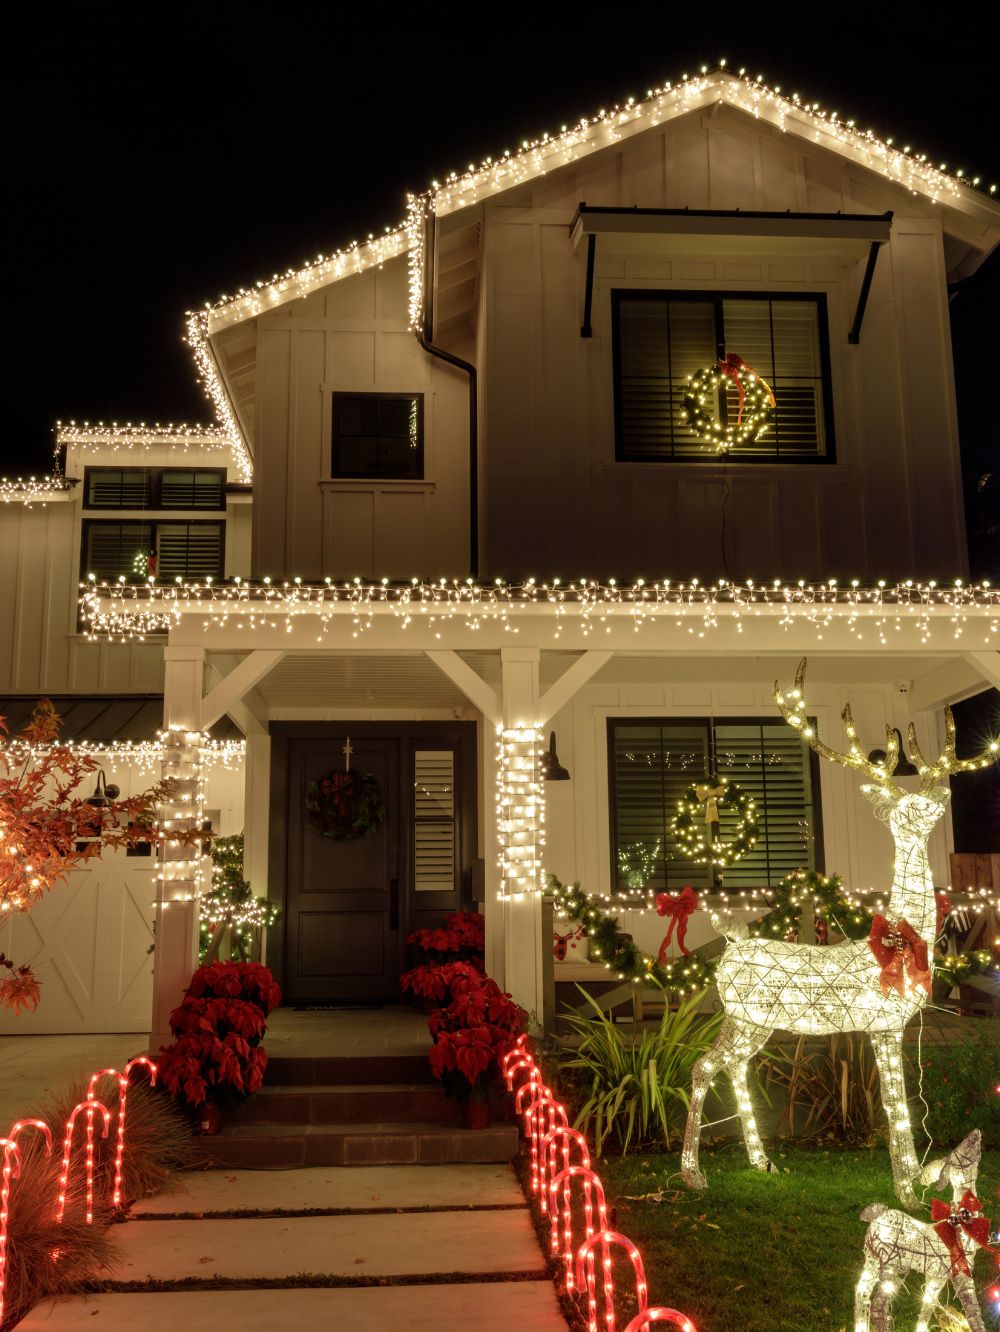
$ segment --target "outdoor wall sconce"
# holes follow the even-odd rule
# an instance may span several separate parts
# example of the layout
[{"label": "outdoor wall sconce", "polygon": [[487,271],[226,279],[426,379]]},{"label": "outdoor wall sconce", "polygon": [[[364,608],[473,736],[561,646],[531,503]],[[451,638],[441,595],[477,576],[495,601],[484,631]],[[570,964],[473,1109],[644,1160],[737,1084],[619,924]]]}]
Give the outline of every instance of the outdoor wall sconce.
[{"label": "outdoor wall sconce", "polygon": [[556,750],[556,741],[555,732],[551,730],[548,750],[541,756],[540,771],[543,781],[563,781],[570,780],[570,775],[568,771],[559,761]]},{"label": "outdoor wall sconce", "polygon": [[[892,728],[897,741],[899,758],[893,774],[894,777],[919,776],[918,770],[907,757],[904,750],[901,733],[898,728]],[[868,762],[876,764],[883,763],[887,755],[887,751],[878,748],[872,750],[868,755]]]},{"label": "outdoor wall sconce", "polygon": [[120,795],[120,787],[114,783],[107,785],[104,771],[102,767],[98,772],[94,793],[86,801],[87,805],[97,808],[103,808]]}]

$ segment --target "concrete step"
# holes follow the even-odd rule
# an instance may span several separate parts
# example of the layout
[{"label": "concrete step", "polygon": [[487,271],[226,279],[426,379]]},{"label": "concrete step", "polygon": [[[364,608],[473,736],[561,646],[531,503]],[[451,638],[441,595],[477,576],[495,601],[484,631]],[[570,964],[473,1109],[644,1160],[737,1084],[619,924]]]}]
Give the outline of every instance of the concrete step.
[{"label": "concrete step", "polygon": [[225,1126],[217,1136],[201,1138],[200,1143],[215,1164],[231,1167],[265,1168],[313,1166],[472,1163],[496,1163],[510,1161],[517,1153],[517,1130],[514,1124],[500,1124],[484,1130],[469,1130],[449,1125],[407,1122],[316,1124],[317,1123],[236,1123]]},{"label": "concrete step", "polygon": [[460,1107],[454,1099],[446,1096],[439,1082],[431,1084],[311,1085],[264,1086],[233,1118],[233,1124],[333,1124],[402,1121],[453,1124],[460,1123]]},{"label": "concrete step", "polygon": [[423,1053],[411,1055],[340,1056],[307,1057],[270,1055],[265,1077],[265,1086],[317,1086],[348,1085],[359,1086],[411,1084],[438,1085],[431,1072],[427,1055]]}]

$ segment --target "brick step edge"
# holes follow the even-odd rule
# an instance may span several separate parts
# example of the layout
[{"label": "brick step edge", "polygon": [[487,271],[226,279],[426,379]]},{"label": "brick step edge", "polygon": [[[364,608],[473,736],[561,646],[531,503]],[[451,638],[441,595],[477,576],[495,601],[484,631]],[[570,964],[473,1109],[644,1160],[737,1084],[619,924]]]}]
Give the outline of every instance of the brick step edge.
[{"label": "brick step edge", "polygon": [[426,1122],[458,1125],[462,1120],[458,1101],[446,1096],[440,1083],[401,1085],[311,1085],[265,1086],[231,1119],[233,1124],[349,1124],[389,1122]]},{"label": "brick step edge", "polygon": [[214,1164],[231,1168],[294,1168],[303,1166],[503,1163],[511,1161],[518,1151],[517,1128],[512,1124],[499,1124],[479,1131],[430,1125],[325,1125],[301,1124],[274,1126],[248,1124],[227,1128],[216,1136],[200,1138],[200,1144]]},{"label": "brick step edge", "polygon": [[384,1085],[393,1086],[418,1084],[436,1086],[440,1085],[433,1075],[426,1055],[372,1056],[324,1056],[310,1057],[286,1056],[270,1053],[264,1082],[265,1088],[276,1086],[365,1086]]}]

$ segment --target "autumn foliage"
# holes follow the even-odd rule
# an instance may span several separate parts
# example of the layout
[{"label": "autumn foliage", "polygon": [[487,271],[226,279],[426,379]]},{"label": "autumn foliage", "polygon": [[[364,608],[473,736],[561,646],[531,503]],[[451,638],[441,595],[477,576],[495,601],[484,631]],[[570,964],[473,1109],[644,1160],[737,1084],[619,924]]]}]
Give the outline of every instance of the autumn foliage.
[{"label": "autumn foliage", "polygon": [[[0,719],[0,917],[11,911],[29,911],[39,898],[67,879],[82,863],[105,850],[157,839],[147,816],[165,792],[158,786],[133,797],[90,803],[89,780],[101,767],[95,756],[59,742],[61,722],[51,701],[42,699],[21,734],[11,737],[4,719]],[[0,955],[0,1006],[19,1011],[37,1007],[41,991],[28,963],[17,963]]]}]

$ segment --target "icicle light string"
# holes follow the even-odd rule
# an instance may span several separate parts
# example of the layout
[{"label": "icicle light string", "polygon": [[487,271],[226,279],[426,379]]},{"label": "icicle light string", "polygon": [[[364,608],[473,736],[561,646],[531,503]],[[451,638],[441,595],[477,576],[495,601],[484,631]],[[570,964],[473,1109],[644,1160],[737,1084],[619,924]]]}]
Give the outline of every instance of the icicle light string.
[{"label": "icicle light string", "polygon": [[92,577],[80,585],[80,605],[91,639],[134,640],[176,628],[185,614],[203,616],[205,629],[233,623],[244,630],[283,628],[288,631],[303,617],[316,619],[316,640],[322,642],[334,621],[349,620],[352,637],[358,638],[386,615],[404,630],[416,621],[437,632],[452,622],[474,631],[490,623],[517,634],[519,616],[548,615],[556,641],[567,621],[574,620],[586,636],[623,619],[639,634],[644,624],[672,624],[680,632],[702,636],[727,621],[741,633],[746,619],[770,617],[783,629],[801,623],[811,628],[820,642],[829,628],[842,624],[860,644],[870,636],[884,646],[905,625],[914,627],[922,643],[930,641],[939,625],[953,639],[994,645],[1000,633],[1000,589],[988,582],[943,584],[933,580],[873,584],[826,582],[691,582],[638,580],[630,584],[590,580],[479,584],[470,579],[399,583],[361,581],[309,583],[297,578],[288,581],[174,582],[99,582]]}]

